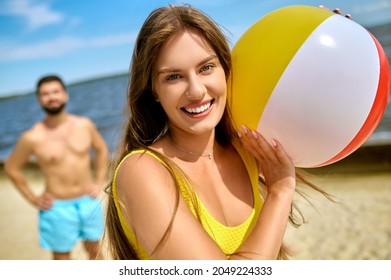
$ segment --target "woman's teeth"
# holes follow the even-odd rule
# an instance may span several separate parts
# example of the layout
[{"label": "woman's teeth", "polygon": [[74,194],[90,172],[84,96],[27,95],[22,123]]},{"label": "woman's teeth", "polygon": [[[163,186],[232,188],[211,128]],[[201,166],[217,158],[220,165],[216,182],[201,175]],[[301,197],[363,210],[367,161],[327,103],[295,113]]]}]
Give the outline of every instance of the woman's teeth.
[{"label": "woman's teeth", "polygon": [[211,104],[211,102],[208,103],[199,107],[191,108],[184,108],[185,111],[192,114],[198,114],[203,112],[210,108]]}]

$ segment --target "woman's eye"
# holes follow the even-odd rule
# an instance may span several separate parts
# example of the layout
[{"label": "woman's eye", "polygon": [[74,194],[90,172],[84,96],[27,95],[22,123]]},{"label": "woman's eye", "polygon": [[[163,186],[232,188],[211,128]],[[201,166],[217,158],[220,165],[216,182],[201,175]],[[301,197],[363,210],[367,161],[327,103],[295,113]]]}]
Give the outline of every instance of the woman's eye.
[{"label": "woman's eye", "polygon": [[168,81],[175,80],[180,78],[182,77],[178,74],[173,74],[166,77],[167,82]]},{"label": "woman's eye", "polygon": [[211,64],[206,64],[208,65],[204,65],[201,69],[201,72],[203,72],[211,70],[214,66]]}]

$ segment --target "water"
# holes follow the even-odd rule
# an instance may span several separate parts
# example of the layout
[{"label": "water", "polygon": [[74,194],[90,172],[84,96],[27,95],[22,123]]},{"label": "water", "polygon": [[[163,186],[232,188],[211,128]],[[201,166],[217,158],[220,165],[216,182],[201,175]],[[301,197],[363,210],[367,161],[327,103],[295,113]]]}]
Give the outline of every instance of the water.
[{"label": "water", "polygon": [[[67,109],[70,113],[86,116],[92,119],[108,144],[111,152],[114,150],[120,136],[121,130],[124,120],[124,109],[126,102],[127,74],[123,74],[89,81],[68,86],[68,91],[70,96],[70,100]],[[28,95],[10,98],[0,99],[0,110],[1,114],[0,123],[0,162],[6,159],[13,148],[17,139],[21,133],[43,118],[44,114],[37,102],[35,94]],[[387,110],[382,120],[377,128],[364,145],[376,145],[391,144],[391,112],[390,99],[388,105]]]}]

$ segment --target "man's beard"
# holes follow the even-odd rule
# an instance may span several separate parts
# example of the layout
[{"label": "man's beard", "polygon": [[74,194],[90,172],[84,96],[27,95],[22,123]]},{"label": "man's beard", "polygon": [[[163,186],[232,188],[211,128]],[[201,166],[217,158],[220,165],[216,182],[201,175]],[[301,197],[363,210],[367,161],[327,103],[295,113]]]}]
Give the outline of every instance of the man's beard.
[{"label": "man's beard", "polygon": [[59,107],[50,108],[42,106],[42,109],[48,114],[52,116],[58,115],[61,111],[62,112],[65,107],[66,103],[63,103],[58,106]]}]

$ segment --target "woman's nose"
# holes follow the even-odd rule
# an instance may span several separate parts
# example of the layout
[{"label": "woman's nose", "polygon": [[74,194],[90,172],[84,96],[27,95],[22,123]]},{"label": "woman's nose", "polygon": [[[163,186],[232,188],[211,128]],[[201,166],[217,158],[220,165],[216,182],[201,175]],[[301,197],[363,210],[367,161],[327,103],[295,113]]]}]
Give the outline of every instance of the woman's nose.
[{"label": "woman's nose", "polygon": [[196,75],[195,75],[191,77],[190,76],[189,81],[188,88],[186,94],[186,96],[190,99],[194,100],[198,100],[203,98],[206,92],[206,88],[204,84],[200,78]]}]

